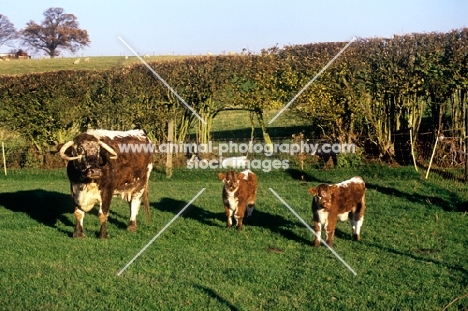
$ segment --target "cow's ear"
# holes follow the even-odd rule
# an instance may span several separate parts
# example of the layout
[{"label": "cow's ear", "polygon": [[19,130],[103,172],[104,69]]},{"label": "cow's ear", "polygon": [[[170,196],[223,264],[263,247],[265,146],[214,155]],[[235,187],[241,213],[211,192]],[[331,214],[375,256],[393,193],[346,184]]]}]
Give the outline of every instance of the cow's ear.
[{"label": "cow's ear", "polygon": [[226,175],[223,173],[219,173],[218,176],[219,180],[223,181],[225,179]]},{"label": "cow's ear", "polygon": [[240,173],[237,175],[237,179],[240,180],[244,179],[244,175],[245,177],[244,173]]},{"label": "cow's ear", "polygon": [[317,188],[310,188],[309,191],[311,194],[315,196],[316,194],[317,196]]}]

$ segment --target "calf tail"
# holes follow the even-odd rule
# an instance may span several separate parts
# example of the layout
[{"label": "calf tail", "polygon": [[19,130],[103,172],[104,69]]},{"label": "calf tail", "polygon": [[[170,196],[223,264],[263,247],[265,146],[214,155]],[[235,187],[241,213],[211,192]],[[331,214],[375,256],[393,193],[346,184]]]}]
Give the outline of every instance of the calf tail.
[{"label": "calf tail", "polygon": [[149,198],[148,187],[148,183],[146,183],[144,192],[143,197],[145,213],[146,219],[149,224],[150,221],[150,213]]}]

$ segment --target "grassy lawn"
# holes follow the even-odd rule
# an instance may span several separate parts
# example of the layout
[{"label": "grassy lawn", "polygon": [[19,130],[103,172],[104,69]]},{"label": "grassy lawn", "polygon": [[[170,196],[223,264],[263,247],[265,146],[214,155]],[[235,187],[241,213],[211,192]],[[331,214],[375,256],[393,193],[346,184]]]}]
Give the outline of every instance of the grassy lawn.
[{"label": "grassy lawn", "polygon": [[[110,239],[98,240],[99,223],[96,210],[86,215],[84,222],[86,239],[71,239],[74,223],[73,208],[64,170],[38,171],[11,171],[9,176],[0,176],[0,309],[11,310],[246,310],[440,310],[454,299],[468,293],[467,218],[466,213],[457,211],[467,200],[465,185],[443,182],[434,178],[425,180],[411,168],[394,168],[370,166],[351,170],[324,170],[259,172],[259,193],[253,220],[240,232],[226,228],[221,199],[221,184],[217,179],[218,171],[178,169],[171,180],[156,171],[150,179],[151,222],[147,223],[142,212],[137,233],[130,233],[125,229],[129,212],[125,203],[117,197],[113,200],[108,227]],[[311,223],[309,187],[324,182],[337,182],[360,174],[367,182],[367,211],[360,242],[352,241],[349,223],[338,223],[334,249],[357,273],[356,277],[324,247],[311,247],[312,234],[300,222],[268,189],[273,188],[306,222]],[[180,217],[118,277],[117,273],[203,188],[207,188]],[[468,305],[468,297],[454,303],[449,310],[457,310]],[[298,181],[296,177],[301,175],[309,182]]]}]

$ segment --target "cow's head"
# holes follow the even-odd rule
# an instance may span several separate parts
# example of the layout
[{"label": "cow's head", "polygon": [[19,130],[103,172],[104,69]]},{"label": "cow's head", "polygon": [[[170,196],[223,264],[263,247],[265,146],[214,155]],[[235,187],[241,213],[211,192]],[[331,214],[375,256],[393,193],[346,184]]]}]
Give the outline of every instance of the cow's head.
[{"label": "cow's head", "polygon": [[233,171],[229,171],[226,173],[220,173],[218,174],[218,178],[222,181],[227,191],[232,192],[236,190],[238,188],[239,184],[239,180],[241,180],[244,176],[244,174],[242,173],[237,174]]},{"label": "cow's head", "polygon": [[330,208],[331,206],[332,198],[332,194],[334,190],[337,186],[335,185],[330,185],[322,184],[315,188],[310,188],[309,191],[314,197],[314,199],[318,205],[319,207],[326,208]]},{"label": "cow's head", "polygon": [[117,153],[109,146],[94,136],[84,133],[74,138],[74,140],[66,143],[61,147],[59,153],[62,158],[68,161],[72,161],[75,168],[79,170],[81,174],[89,178],[96,179],[100,178],[102,173],[101,169],[105,164],[108,159],[117,159]]}]

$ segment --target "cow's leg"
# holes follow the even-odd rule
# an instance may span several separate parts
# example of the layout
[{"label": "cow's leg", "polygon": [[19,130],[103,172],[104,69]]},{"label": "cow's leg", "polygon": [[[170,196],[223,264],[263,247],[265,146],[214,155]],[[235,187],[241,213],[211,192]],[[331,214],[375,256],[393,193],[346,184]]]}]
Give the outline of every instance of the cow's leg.
[{"label": "cow's leg", "polygon": [[242,231],[243,220],[245,212],[240,209],[238,209],[236,213],[235,212],[234,217],[236,221],[236,229],[240,231],[241,229]]},{"label": "cow's leg", "polygon": [[357,206],[356,211],[351,215],[352,222],[353,240],[360,241],[360,230],[362,226],[364,218],[365,204],[365,196],[364,194],[361,200],[361,201]]},{"label": "cow's leg", "polygon": [[318,221],[314,221],[315,236],[314,241],[314,245],[315,247],[319,247],[321,242],[319,237],[321,236],[321,230],[322,224]]},{"label": "cow's leg", "polygon": [[85,214],[85,212],[80,209],[78,208],[80,207],[75,207],[75,211],[74,213],[76,220],[76,224],[75,229],[73,235],[74,238],[80,238],[85,237],[85,235],[83,229],[83,221]]},{"label": "cow's leg", "polygon": [[103,211],[102,206],[102,202],[98,213],[98,217],[101,225],[100,234],[99,238],[104,239],[109,237],[107,230],[107,225],[106,227],[108,216],[108,211],[106,212]]},{"label": "cow's leg", "polygon": [[[326,230],[327,230],[328,225],[329,213],[322,209],[318,209],[320,210],[313,210],[313,218],[316,235],[314,241],[314,245],[315,247],[319,247],[321,242],[321,233],[322,227]],[[327,231],[326,232],[328,238],[328,234]]]},{"label": "cow's leg", "polygon": [[98,214],[101,226],[100,231],[99,237],[100,239],[104,239],[109,237],[107,230],[107,222],[112,196],[111,192],[107,191],[102,191],[101,193],[101,197],[102,201],[100,203],[100,208]]},{"label": "cow's leg", "polygon": [[336,215],[331,215],[328,217],[328,221],[325,227],[326,233],[326,240],[327,244],[331,247],[333,247],[334,232],[336,227],[337,219],[337,215],[335,214]]},{"label": "cow's leg", "polygon": [[246,221],[251,219],[251,218],[254,208],[255,205],[253,204],[248,204],[247,207],[247,212]]},{"label": "cow's leg", "polygon": [[226,225],[228,228],[232,226],[232,220],[233,212],[228,206],[224,206],[225,212],[227,219],[227,225]]},{"label": "cow's leg", "polygon": [[362,226],[364,218],[364,216],[361,216],[359,219],[359,214],[355,213],[353,216],[354,221],[353,222],[352,226],[353,234],[353,240],[360,241],[360,230]]},{"label": "cow's leg", "polygon": [[141,205],[141,196],[137,196],[139,197],[133,197],[129,203],[130,209],[130,218],[129,223],[126,229],[132,232],[135,232],[137,228],[137,223],[136,219]]}]

